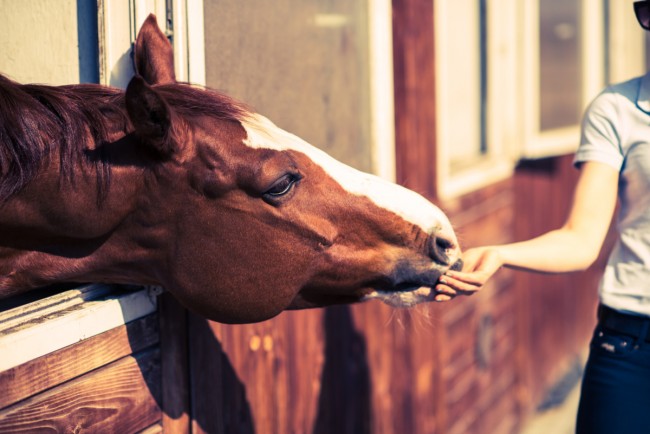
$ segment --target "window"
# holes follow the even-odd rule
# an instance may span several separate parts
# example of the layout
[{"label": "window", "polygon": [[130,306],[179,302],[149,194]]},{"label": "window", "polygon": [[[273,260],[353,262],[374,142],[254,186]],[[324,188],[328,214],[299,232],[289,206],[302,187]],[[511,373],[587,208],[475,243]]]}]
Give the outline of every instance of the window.
[{"label": "window", "polygon": [[544,0],[539,3],[539,42],[540,50],[539,57],[540,131],[546,131],[578,124],[581,117],[582,101],[581,79],[582,75],[582,60],[580,54],[581,37],[580,0]]},{"label": "window", "polygon": [[[458,0],[451,2],[434,2],[437,125],[437,173],[440,197],[445,198],[459,195],[508,176],[512,173],[513,163],[508,151],[514,140],[512,133],[504,129],[504,123],[510,123],[515,105],[513,101],[517,93],[514,63],[516,51],[515,13],[517,1],[493,2],[482,0]],[[503,7],[508,2],[511,7]]]},{"label": "window", "polygon": [[395,178],[392,66],[391,0],[333,0],[325,2],[314,0],[249,1],[204,1],[205,73],[207,85],[225,92],[247,103],[281,127],[299,136],[340,160],[357,168],[391,179]]},{"label": "window", "polygon": [[133,68],[131,54],[131,47],[136,38],[138,29],[149,13],[155,13],[160,27],[169,34],[170,29],[165,21],[167,17],[167,9],[165,0],[146,1],[142,0],[133,0],[118,2],[100,0],[98,4],[99,22],[99,34],[100,52],[99,67],[100,83],[117,87],[125,88],[133,75]]},{"label": "window", "polygon": [[524,113],[523,120],[524,129],[523,146],[520,155],[526,158],[538,158],[575,152],[579,141],[579,132],[582,115],[587,105],[603,87],[605,82],[605,19],[606,5],[603,0],[538,0],[524,4],[521,26],[523,37],[523,100],[519,103]]},{"label": "window", "polygon": [[606,0],[534,0],[523,2],[515,0],[458,0],[434,3],[437,124],[437,174],[440,197],[453,197],[510,176],[519,158],[537,158],[574,152],[578,144],[581,118],[586,105],[603,87],[605,80],[605,22]]}]

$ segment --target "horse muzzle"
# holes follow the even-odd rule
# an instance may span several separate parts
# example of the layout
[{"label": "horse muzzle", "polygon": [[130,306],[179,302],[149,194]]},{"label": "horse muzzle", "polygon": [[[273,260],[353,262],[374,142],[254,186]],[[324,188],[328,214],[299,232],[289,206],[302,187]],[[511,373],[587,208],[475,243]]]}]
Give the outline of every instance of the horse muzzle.
[{"label": "horse muzzle", "polygon": [[393,307],[411,307],[421,303],[433,301],[436,294],[435,287],[439,280],[446,270],[461,271],[464,262],[459,258],[452,260],[445,252],[443,261],[443,254],[438,250],[429,256],[436,256],[433,264],[415,264],[404,261],[398,264],[382,286],[377,288],[362,299],[364,300],[377,299]]}]

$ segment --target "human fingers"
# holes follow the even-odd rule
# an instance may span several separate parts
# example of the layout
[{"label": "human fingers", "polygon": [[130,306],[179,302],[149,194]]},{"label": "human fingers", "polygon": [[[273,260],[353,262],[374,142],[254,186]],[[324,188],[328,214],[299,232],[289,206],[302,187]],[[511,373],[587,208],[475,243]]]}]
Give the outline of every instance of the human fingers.
[{"label": "human fingers", "polygon": [[456,294],[461,293],[464,295],[468,295],[476,292],[480,290],[484,284],[486,279],[475,276],[478,273],[461,273],[460,277],[457,272],[452,273],[446,273],[439,281],[442,285],[449,289],[444,293],[449,293],[452,291]]},{"label": "human fingers", "polygon": [[456,280],[447,276],[442,276],[435,288],[436,294],[434,298],[435,301],[448,301],[454,298],[458,295],[471,295],[479,290],[480,286],[473,286]]},{"label": "human fingers", "polygon": [[447,285],[445,280],[441,278],[441,282],[438,283],[435,287],[435,291],[440,294],[444,294],[453,297],[457,295],[457,291],[453,288]]},{"label": "human fingers", "polygon": [[485,284],[489,277],[488,273],[480,272],[463,272],[448,270],[441,279],[447,282],[452,283],[454,287],[459,285],[464,284],[472,286],[481,286]]}]

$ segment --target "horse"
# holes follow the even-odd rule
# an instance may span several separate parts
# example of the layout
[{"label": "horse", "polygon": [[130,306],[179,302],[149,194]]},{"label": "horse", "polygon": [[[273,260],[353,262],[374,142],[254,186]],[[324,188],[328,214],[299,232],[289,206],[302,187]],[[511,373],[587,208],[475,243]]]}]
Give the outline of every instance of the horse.
[{"label": "horse", "polygon": [[150,15],[143,24],[133,45],[135,74],[125,90],[92,84],[56,86],[17,83],[0,74],[0,299],[60,282],[101,282],[117,284],[162,286],[190,310],[221,323],[253,323],[271,318],[283,311],[378,299],[398,308],[433,300],[436,282],[447,269],[460,267],[460,250],[454,230],[445,214],[428,200],[413,191],[342,164],[319,149],[280,128],[254,110],[218,91],[175,80],[172,46]]}]

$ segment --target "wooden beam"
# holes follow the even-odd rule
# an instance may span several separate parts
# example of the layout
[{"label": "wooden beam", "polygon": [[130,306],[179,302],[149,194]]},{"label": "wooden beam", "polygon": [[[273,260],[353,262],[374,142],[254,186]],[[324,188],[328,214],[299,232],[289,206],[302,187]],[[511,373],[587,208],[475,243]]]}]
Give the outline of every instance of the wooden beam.
[{"label": "wooden beam", "polygon": [[393,0],[393,41],[395,97],[395,123],[397,178],[398,182],[426,196],[430,199],[435,199],[437,195],[436,176],[436,132],[434,34],[433,0]]},{"label": "wooden beam", "polygon": [[124,433],[141,431],[161,420],[161,412],[157,403],[160,399],[160,355],[158,350],[151,350],[134,357],[129,356],[96,371],[0,411],[0,433],[65,432],[85,432]]},{"label": "wooden beam", "polygon": [[121,358],[142,350],[158,342],[158,331],[157,316],[151,315],[123,326],[111,330],[76,344],[30,361],[0,373],[0,409],[56,386]]},{"label": "wooden beam", "polygon": [[135,290],[115,285],[90,285],[79,289],[66,292],[0,313],[0,371],[6,370],[104,332],[155,312],[157,291],[139,288]]}]

